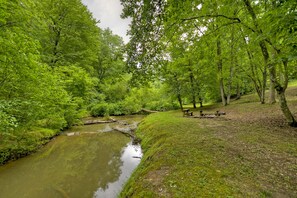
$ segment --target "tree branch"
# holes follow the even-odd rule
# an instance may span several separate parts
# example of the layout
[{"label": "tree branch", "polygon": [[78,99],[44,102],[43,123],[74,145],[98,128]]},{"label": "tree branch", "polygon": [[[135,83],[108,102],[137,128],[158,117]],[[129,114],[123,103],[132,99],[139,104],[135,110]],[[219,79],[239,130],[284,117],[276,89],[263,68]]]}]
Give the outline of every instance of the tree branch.
[{"label": "tree branch", "polygon": [[212,15],[208,14],[206,15],[196,16],[188,18],[184,18],[180,20],[184,21],[193,20],[201,18],[207,18],[205,17],[212,18],[216,18],[220,17],[225,18],[230,20],[234,20],[239,22],[240,24],[241,20],[239,18],[235,17],[230,17],[220,14]]},{"label": "tree branch", "polygon": [[[196,16],[192,17],[186,18],[181,19],[182,22],[187,21],[193,20],[201,18],[207,18],[205,17],[212,18],[216,18],[220,17],[225,18],[230,20],[234,20],[234,22],[226,24],[228,25],[235,24],[235,23],[239,23],[243,25],[245,27],[253,32],[257,32],[255,30],[244,23],[242,22],[240,18],[236,17],[229,17],[225,15],[220,14],[214,15],[207,14],[207,15]],[[172,27],[174,24],[176,23],[172,24]]]}]

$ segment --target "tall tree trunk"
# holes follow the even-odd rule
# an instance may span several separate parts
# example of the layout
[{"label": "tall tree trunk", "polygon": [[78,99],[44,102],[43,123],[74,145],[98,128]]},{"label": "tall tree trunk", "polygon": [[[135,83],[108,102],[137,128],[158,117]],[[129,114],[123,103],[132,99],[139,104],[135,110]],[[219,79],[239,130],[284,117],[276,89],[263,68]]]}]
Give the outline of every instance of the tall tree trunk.
[{"label": "tall tree trunk", "polygon": [[[283,60],[284,72],[284,80],[283,87],[280,83],[277,78],[275,70],[275,64],[272,64],[268,66],[269,71],[271,76],[271,80],[274,85],[279,97],[279,99],[280,107],[289,125],[293,127],[297,127],[297,123],[287,104],[285,93],[288,83],[288,71],[287,66],[288,62],[287,60]],[[253,21],[259,35],[259,36],[263,36],[263,33],[261,29],[260,29],[256,20],[256,16],[254,11],[251,5],[249,0],[243,0],[249,12],[253,19]],[[269,64],[269,54],[264,39],[259,42],[265,62],[265,64]],[[281,52],[281,51],[277,49],[276,49],[274,45],[273,47],[280,56]],[[270,43],[271,45],[271,42],[267,42]]]},{"label": "tall tree trunk", "polygon": [[255,70],[256,68],[255,64],[253,62],[253,58],[252,54],[248,48],[248,44],[245,38],[243,37],[244,42],[246,45],[247,46],[246,49],[250,64],[251,74],[252,75],[248,75],[252,81],[254,85],[254,87],[258,96],[260,101],[262,101],[262,89],[261,91],[262,85],[261,80],[259,79],[257,74]]},{"label": "tall tree trunk", "polygon": [[[236,63],[236,53],[235,46],[234,31],[234,26],[231,26],[231,37],[230,54],[230,63],[229,76],[228,83],[227,100],[227,104],[230,104],[232,92],[232,85],[234,70]],[[234,18],[235,16],[236,12],[235,14],[234,12]]]},{"label": "tall tree trunk", "polygon": [[[275,71],[276,73],[275,66],[274,64],[273,67],[274,68],[269,69],[270,75],[270,89],[269,94],[270,92],[269,99],[269,103],[272,104],[276,103],[276,95],[275,86],[273,80],[273,76],[276,76]],[[272,1],[272,8],[274,9],[276,8],[275,1]],[[265,0],[265,13],[267,10],[267,3]],[[274,58],[274,53],[273,56]]]},{"label": "tall tree trunk", "polygon": [[233,68],[232,63],[230,69],[230,74],[228,82],[228,87],[227,102],[226,100],[227,104],[230,104],[231,100],[232,88],[232,84],[233,72]]},{"label": "tall tree trunk", "polygon": [[293,127],[297,127],[297,123],[293,115],[288,107],[285,95],[285,89],[282,89],[282,87],[276,87],[279,98],[280,107],[289,125]]},{"label": "tall tree trunk", "polygon": [[[269,103],[272,104],[276,103],[276,97],[275,86],[273,78],[273,76],[276,76],[276,70],[275,68],[276,66],[274,62],[272,66],[270,67],[273,67],[269,69],[270,75],[270,92]],[[274,58],[274,55],[273,56]]]},{"label": "tall tree trunk", "polygon": [[249,76],[252,81],[254,85],[254,87],[258,96],[260,101],[262,101],[262,86],[263,88],[261,81],[257,76],[257,75],[255,71],[255,67],[253,63],[252,62],[252,58],[250,53],[248,50],[248,55],[250,62],[250,67],[252,72],[251,76],[250,74]]},{"label": "tall tree trunk", "polygon": [[217,51],[218,63],[217,61],[218,68],[219,80],[220,88],[220,92],[223,106],[226,106],[227,105],[226,96],[224,88],[223,73],[223,66],[221,54],[221,42],[219,38],[217,40]]},{"label": "tall tree trunk", "polygon": [[183,107],[181,93],[181,86],[179,81],[178,80],[177,74],[174,74],[174,79],[176,82],[176,87],[177,85],[176,89],[177,97],[180,107],[181,111],[183,111]]},{"label": "tall tree trunk", "polygon": [[[263,81],[261,93],[261,103],[264,104],[265,102],[265,93],[267,81],[267,66],[269,59],[269,55],[264,39],[259,41],[259,45],[261,49],[264,60],[264,69],[262,73],[263,73]],[[262,30],[259,27],[259,25],[257,21],[257,17],[253,9],[249,0],[243,0],[247,9],[253,20],[254,25],[258,34],[261,35],[263,34]]]},{"label": "tall tree trunk", "polygon": [[235,45],[231,44],[231,62],[229,72],[228,86],[227,97],[227,104],[230,104],[232,91],[232,83],[234,71],[234,64],[235,66],[234,61],[235,55],[234,50],[234,46]]},{"label": "tall tree trunk", "polygon": [[240,85],[241,84],[237,83],[237,87],[236,91],[237,89],[237,93],[236,100],[237,100],[241,98]]},{"label": "tall tree trunk", "polygon": [[262,53],[264,60],[264,64],[263,75],[262,73],[263,77],[263,80],[261,94],[261,104],[265,104],[265,94],[267,83],[267,66],[269,59],[269,55],[266,45],[264,41],[260,41],[259,43]]},{"label": "tall tree trunk", "polygon": [[202,98],[199,97],[200,108],[204,107],[203,106],[203,102]]},{"label": "tall tree trunk", "polygon": [[59,58],[58,57],[58,48],[60,41],[61,36],[61,32],[62,31],[58,30],[54,33],[56,34],[55,37],[53,50],[52,54],[53,52],[52,56],[53,56],[51,61],[50,63],[51,67],[54,67],[56,63],[57,63]]},{"label": "tall tree trunk", "polygon": [[177,94],[178,101],[180,106],[180,108],[183,112],[183,106],[181,96],[180,94]]},{"label": "tall tree trunk", "polygon": [[[231,63],[229,71],[229,76],[227,90],[227,99],[226,103],[229,104],[230,104],[232,91],[232,82],[233,74],[233,70],[234,64],[233,66],[234,62],[233,64],[233,58],[231,54]],[[232,49],[231,50],[232,52]]]},{"label": "tall tree trunk", "polygon": [[[287,60],[283,60],[284,72],[285,79],[284,80],[284,84],[282,87],[281,85],[278,81],[277,79],[275,70],[273,71],[271,71],[272,77],[272,82],[274,83],[276,91],[277,91],[279,98],[280,107],[289,125],[293,127],[297,127],[297,123],[287,104],[285,93],[285,91],[288,85],[288,73],[287,66],[288,62]],[[271,68],[270,66],[270,70],[273,70],[272,66]],[[280,51],[277,52],[280,54]]]},{"label": "tall tree trunk", "polygon": [[270,95],[269,99],[269,103],[272,104],[276,103],[276,98],[275,97],[276,93],[275,90],[275,86],[272,79],[272,75],[270,72],[270,92],[269,90]]},{"label": "tall tree trunk", "polygon": [[190,79],[191,87],[192,91],[191,89],[192,95],[192,100],[193,108],[197,109],[196,108],[196,95],[194,83],[194,79],[193,70],[192,72],[191,68],[189,68],[190,74]]}]

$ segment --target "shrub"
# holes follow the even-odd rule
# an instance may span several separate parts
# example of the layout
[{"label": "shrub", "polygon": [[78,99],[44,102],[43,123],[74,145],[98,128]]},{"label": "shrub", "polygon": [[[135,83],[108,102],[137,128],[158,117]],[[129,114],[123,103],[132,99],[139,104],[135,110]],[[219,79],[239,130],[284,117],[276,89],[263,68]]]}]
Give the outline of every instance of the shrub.
[{"label": "shrub", "polygon": [[20,130],[8,133],[1,133],[0,135],[1,139],[0,144],[0,165],[5,163],[10,160],[14,160],[27,155],[35,151],[42,145],[48,142],[52,137],[56,135],[58,131],[49,129],[32,127],[34,128],[32,128],[27,130]]},{"label": "shrub", "polygon": [[152,110],[163,111],[174,110],[179,108],[179,107],[178,103],[174,102],[160,101],[153,101],[149,103],[148,103],[145,108]]},{"label": "shrub", "polygon": [[109,107],[109,115],[124,115],[125,113],[123,108],[122,103],[112,103],[108,105]]},{"label": "shrub", "polygon": [[106,103],[99,103],[101,104],[97,104],[91,107],[90,114],[93,116],[102,116],[109,115],[109,105]]},{"label": "shrub", "polygon": [[137,99],[133,97],[128,97],[122,102],[122,106],[124,114],[128,114],[127,115],[139,112],[140,111],[142,106],[141,105]]}]

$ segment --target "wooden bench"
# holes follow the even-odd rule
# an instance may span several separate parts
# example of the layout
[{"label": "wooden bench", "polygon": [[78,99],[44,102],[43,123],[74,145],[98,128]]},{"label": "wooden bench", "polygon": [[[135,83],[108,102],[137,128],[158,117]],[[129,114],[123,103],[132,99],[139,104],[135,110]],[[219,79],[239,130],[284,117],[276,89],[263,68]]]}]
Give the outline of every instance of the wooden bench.
[{"label": "wooden bench", "polygon": [[184,109],[183,112],[183,116],[193,116],[193,112],[192,112],[188,109]]},{"label": "wooden bench", "polygon": [[222,115],[226,115],[226,113],[224,112],[216,111],[216,113],[214,114],[207,114],[203,113],[202,109],[200,112],[200,117],[215,117],[216,116],[217,117]]},{"label": "wooden bench", "polygon": [[216,111],[215,115],[217,116],[226,115],[226,113],[224,112]]}]

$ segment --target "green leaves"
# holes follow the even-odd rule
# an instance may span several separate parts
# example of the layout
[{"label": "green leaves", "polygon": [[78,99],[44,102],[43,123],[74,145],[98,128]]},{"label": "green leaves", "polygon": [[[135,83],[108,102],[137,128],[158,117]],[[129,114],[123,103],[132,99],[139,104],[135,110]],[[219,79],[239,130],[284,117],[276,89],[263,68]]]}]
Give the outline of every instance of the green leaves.
[{"label": "green leaves", "polygon": [[45,62],[53,67],[60,66],[64,66],[74,64],[84,68],[88,71],[92,71],[93,62],[96,60],[96,53],[99,44],[98,40],[99,30],[96,25],[97,22],[93,19],[86,7],[78,0],[65,1],[51,0],[47,0],[43,2],[42,9],[44,13],[47,27],[39,39],[43,41],[42,44],[43,49],[42,54]]}]

